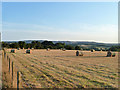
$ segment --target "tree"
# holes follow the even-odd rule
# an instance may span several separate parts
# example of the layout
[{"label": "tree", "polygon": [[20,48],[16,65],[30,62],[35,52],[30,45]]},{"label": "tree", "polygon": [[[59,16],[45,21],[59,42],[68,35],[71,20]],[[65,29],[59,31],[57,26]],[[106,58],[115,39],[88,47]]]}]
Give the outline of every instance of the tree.
[{"label": "tree", "polygon": [[37,42],[36,41],[32,41],[31,44],[31,48],[36,48],[37,44]]},{"label": "tree", "polygon": [[25,45],[26,50],[27,49],[31,47],[31,44],[29,43]]},{"label": "tree", "polygon": [[52,41],[45,41],[41,43],[44,47],[46,49],[50,47],[51,48],[55,47],[54,46],[54,45]]},{"label": "tree", "polygon": [[38,49],[42,49],[43,47],[43,46],[40,42],[36,42],[36,47],[34,48]]},{"label": "tree", "polygon": [[18,43],[20,48],[22,49],[25,48],[26,43],[23,41],[19,41]]},{"label": "tree", "polygon": [[81,49],[80,46],[75,46],[75,50],[80,50]]},{"label": "tree", "polygon": [[19,47],[18,43],[14,42],[16,43],[12,43],[8,46],[10,46],[10,48],[18,48]]},{"label": "tree", "polygon": [[65,44],[63,43],[56,43],[55,45],[57,49],[59,49],[64,48]]},{"label": "tree", "polygon": [[65,48],[68,50],[74,50],[74,47],[70,45],[66,45]]},{"label": "tree", "polygon": [[109,50],[114,51],[118,51],[120,48],[120,46],[111,46],[113,47],[109,48]]},{"label": "tree", "polygon": [[2,42],[2,47],[5,48],[3,47],[9,48],[9,44],[5,42]]}]

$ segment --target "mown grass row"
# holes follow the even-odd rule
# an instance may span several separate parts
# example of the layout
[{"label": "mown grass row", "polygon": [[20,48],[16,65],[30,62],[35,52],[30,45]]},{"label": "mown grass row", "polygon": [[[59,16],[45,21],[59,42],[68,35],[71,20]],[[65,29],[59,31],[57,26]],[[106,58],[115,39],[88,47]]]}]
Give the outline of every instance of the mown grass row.
[{"label": "mown grass row", "polygon": [[[69,60],[67,59],[66,58],[64,62],[64,59],[60,57],[59,58],[53,57],[40,57],[39,55],[35,55],[35,56],[31,54],[32,55],[20,54],[19,52],[19,56],[17,52],[17,54],[11,54],[14,55],[14,58],[17,58],[18,61],[15,61],[21,63],[18,65],[22,66],[19,68],[23,68],[24,73],[27,71],[29,71],[29,73],[24,74],[25,77],[26,78],[29,80],[35,78],[33,77],[37,78],[35,80],[37,80],[36,83],[40,83],[42,86],[43,87],[81,87],[79,88],[86,87],[114,87],[114,85],[110,83],[108,83],[110,79],[115,79],[114,77],[115,75],[116,78],[116,74],[114,74],[114,76],[110,77],[100,75],[100,73],[104,73],[106,75],[108,74],[103,72],[105,71],[100,72],[99,70],[97,73],[98,68],[94,68],[90,66],[76,64],[74,65],[69,65]],[[91,76],[93,72],[95,76],[96,75],[94,79],[93,80]],[[24,68],[26,68],[25,70],[24,72]],[[33,79],[33,81],[31,80],[33,83],[34,81]],[[30,74],[32,77],[29,76]],[[70,63],[72,63],[71,61]],[[27,77],[31,77],[29,78]],[[105,81],[104,79],[105,77]],[[107,78],[109,79],[106,79]]]}]

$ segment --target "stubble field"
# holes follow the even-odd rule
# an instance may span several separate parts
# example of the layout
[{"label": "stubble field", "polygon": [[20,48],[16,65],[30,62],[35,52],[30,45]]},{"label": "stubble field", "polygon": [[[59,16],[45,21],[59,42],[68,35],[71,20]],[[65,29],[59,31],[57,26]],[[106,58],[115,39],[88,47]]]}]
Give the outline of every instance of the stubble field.
[{"label": "stubble field", "polygon": [[17,50],[16,53],[10,53],[10,49],[8,49],[7,52],[8,55],[12,61],[14,61],[15,64],[22,73],[22,82],[23,87],[42,88],[86,88],[117,88],[118,86],[118,54],[116,51],[116,57],[106,57],[107,53],[108,52],[98,51],[93,52],[87,51],[83,51],[84,56],[75,56],[75,54],[76,50],[68,50],[64,51],[60,50],[52,50],[48,51],[44,50],[31,50],[32,52],[31,54],[27,54],[26,55],[25,50]]}]

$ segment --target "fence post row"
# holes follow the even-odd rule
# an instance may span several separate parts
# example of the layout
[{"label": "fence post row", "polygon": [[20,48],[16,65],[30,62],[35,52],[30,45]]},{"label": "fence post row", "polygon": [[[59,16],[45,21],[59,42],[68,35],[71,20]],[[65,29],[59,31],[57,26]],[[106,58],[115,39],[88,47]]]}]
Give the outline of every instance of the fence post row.
[{"label": "fence post row", "polygon": [[[5,58],[6,58],[8,62],[9,73],[10,75],[10,66],[11,64],[12,73],[12,85],[14,82],[13,83],[14,79],[14,62],[12,60],[12,63],[10,63],[11,60],[10,59],[5,51],[6,50],[2,50],[5,52],[3,52],[4,56],[3,54],[5,60]],[[19,71],[17,71],[17,90],[19,90],[21,83],[21,72]]]}]

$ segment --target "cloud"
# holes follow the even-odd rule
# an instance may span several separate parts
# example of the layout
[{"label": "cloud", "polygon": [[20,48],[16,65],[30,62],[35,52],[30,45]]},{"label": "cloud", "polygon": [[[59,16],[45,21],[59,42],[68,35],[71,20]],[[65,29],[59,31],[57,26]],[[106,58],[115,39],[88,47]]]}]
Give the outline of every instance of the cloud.
[{"label": "cloud", "polygon": [[57,27],[44,25],[26,24],[10,23],[3,23],[2,39],[5,40],[16,40],[33,39],[40,39],[57,40],[83,40],[94,41],[111,42],[117,42],[118,40],[118,34],[117,25],[99,25],[83,24],[76,24],[64,27],[65,28],[61,27]]}]

